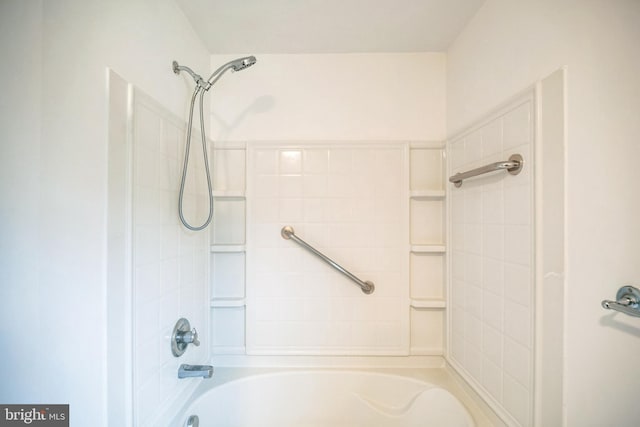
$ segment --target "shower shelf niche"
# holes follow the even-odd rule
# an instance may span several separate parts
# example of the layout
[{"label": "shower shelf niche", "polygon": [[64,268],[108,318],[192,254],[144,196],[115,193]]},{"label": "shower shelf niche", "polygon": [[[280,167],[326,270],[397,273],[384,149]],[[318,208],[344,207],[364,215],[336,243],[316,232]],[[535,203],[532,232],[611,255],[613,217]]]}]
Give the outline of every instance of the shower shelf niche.
[{"label": "shower shelf niche", "polygon": [[442,355],[444,346],[444,311],[446,307],[444,296],[444,278],[446,246],[444,240],[445,231],[444,210],[446,195],[444,184],[444,144],[439,142],[431,143],[411,143],[409,156],[410,166],[409,188],[410,218],[410,290],[411,336],[410,355]]},{"label": "shower shelf niche", "polygon": [[246,307],[246,298],[213,298],[210,303],[210,308],[221,308]]},{"label": "shower shelf niche", "polygon": [[415,253],[446,253],[446,246],[442,245],[411,245],[410,250],[410,252]]},{"label": "shower shelf niche", "polygon": [[214,354],[245,354],[244,340],[246,297],[245,285],[246,253],[246,202],[245,185],[246,149],[245,144],[217,142],[213,149],[212,163],[213,179],[214,217],[211,233],[210,259],[211,263],[211,295],[210,304],[212,350]]},{"label": "shower shelf niche", "polygon": [[444,199],[446,194],[444,190],[410,190],[410,198],[415,200],[428,199]]},{"label": "shower shelf niche", "polygon": [[218,199],[233,198],[244,199],[245,197],[244,191],[240,190],[213,190],[212,193],[213,197]]},{"label": "shower shelf niche", "polygon": [[220,245],[219,245],[213,244],[210,248],[211,252],[218,253],[242,253],[246,252],[246,246],[243,244]]},{"label": "shower shelf niche", "polygon": [[418,309],[444,309],[446,306],[446,301],[443,299],[424,299],[412,298],[410,303],[411,307]]}]

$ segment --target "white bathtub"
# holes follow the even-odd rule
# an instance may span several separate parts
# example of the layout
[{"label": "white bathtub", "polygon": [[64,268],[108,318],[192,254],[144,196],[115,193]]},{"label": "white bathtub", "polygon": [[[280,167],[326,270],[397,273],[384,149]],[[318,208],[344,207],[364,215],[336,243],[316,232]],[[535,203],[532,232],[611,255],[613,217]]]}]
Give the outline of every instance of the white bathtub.
[{"label": "white bathtub", "polygon": [[405,376],[366,371],[324,370],[297,370],[246,376],[230,380],[222,378],[220,385],[203,384],[196,396],[174,421],[173,426],[184,427],[190,415],[198,415],[201,427],[399,427],[423,426],[444,427],[471,427],[477,425],[465,406],[447,389],[429,382]]}]

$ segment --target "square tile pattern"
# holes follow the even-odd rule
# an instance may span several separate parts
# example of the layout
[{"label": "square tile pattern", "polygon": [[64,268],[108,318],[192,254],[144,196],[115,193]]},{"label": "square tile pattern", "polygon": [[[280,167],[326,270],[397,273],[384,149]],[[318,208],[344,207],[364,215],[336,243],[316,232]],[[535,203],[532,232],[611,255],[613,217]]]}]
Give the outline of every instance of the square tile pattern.
[{"label": "square tile pattern", "polygon": [[[132,205],[133,213],[133,311],[134,389],[136,425],[148,426],[162,410],[172,404],[196,379],[178,380],[177,374],[180,363],[199,364],[207,362],[209,344],[208,339],[208,237],[206,232],[190,232],[179,223],[177,212],[181,168],[183,160],[185,125],[177,118],[143,94],[137,91],[134,98],[132,159],[133,181]],[[190,168],[185,193],[185,215],[193,224],[200,224],[207,216],[208,203],[206,182],[201,179],[204,175],[203,162],[198,157],[199,150],[191,150]],[[170,338],[175,322],[185,316],[198,331],[203,345],[198,347],[190,346],[180,359],[173,356],[170,349]],[[199,135],[194,131],[192,146],[200,144]]]},{"label": "square tile pattern", "polygon": [[467,180],[459,189],[450,184],[451,274],[451,292],[449,300],[451,325],[450,357],[498,404],[502,406],[520,426],[532,426],[533,374],[533,300],[534,290],[533,269],[533,102],[526,100],[481,126],[450,142],[448,147],[451,175],[498,161],[508,159],[511,154],[518,153],[524,157],[525,166],[519,175],[513,176],[502,171]]},{"label": "square tile pattern", "polygon": [[[406,145],[397,144],[393,146],[337,147],[325,145],[271,148],[255,146],[249,149],[247,209],[247,353],[254,354],[405,354],[409,345],[409,308],[407,302],[409,290],[408,214],[407,186]],[[291,240],[284,240],[279,232],[284,225],[291,225],[298,236],[360,278],[374,282],[377,290],[366,296],[357,285]]]}]

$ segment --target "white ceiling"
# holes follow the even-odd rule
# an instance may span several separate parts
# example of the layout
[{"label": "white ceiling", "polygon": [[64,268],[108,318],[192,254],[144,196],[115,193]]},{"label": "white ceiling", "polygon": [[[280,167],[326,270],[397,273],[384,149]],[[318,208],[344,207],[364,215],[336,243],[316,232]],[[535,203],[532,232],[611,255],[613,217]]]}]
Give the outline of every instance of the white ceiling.
[{"label": "white ceiling", "polygon": [[485,0],[176,0],[210,51],[215,54],[236,53],[346,53],[369,52],[426,52],[445,51]]}]

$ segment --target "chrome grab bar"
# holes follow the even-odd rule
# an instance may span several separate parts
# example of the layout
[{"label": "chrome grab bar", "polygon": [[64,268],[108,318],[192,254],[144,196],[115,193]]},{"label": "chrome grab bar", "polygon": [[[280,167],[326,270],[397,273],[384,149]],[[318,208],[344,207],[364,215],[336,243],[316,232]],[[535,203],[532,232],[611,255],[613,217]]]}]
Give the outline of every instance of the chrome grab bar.
[{"label": "chrome grab bar", "polygon": [[370,294],[374,292],[375,288],[374,283],[367,281],[363,281],[351,273],[334,261],[326,256],[297,236],[295,234],[294,229],[290,226],[286,226],[281,229],[281,235],[284,239],[291,240],[303,247],[319,258],[327,263],[357,284],[365,294]]},{"label": "chrome grab bar", "polygon": [[465,179],[491,172],[502,170],[507,170],[510,174],[515,175],[520,173],[524,165],[524,161],[521,155],[517,154],[514,154],[509,157],[508,161],[502,161],[483,166],[463,173],[457,173],[449,178],[449,181],[453,183],[456,187],[460,187]]},{"label": "chrome grab bar", "polygon": [[603,300],[601,304],[603,308],[615,310],[634,317],[640,317],[640,290],[632,286],[627,285],[620,288],[617,293],[616,297],[616,301],[607,300]]}]

